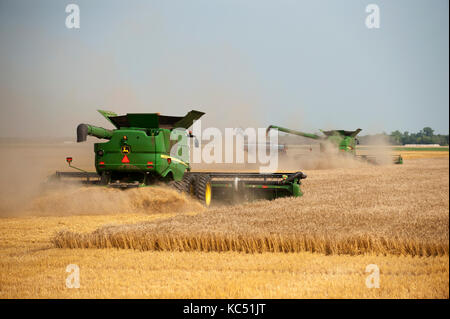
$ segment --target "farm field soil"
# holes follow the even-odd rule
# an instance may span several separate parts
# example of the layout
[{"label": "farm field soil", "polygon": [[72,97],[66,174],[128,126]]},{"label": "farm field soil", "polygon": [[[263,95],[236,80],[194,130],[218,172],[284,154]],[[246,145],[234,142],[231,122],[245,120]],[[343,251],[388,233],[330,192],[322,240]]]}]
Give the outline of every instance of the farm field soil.
[{"label": "farm field soil", "polygon": [[410,159],[429,158],[449,158],[449,151],[423,151],[419,150],[411,151],[402,151],[404,150],[396,152],[399,154],[406,160]]}]

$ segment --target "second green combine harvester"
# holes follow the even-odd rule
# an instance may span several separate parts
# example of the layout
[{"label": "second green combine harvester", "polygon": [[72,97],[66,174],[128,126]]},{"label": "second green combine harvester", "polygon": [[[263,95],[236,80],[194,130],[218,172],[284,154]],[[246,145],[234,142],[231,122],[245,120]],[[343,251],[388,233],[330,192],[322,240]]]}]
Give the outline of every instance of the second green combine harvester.
[{"label": "second green combine harvester", "polygon": [[[343,152],[346,154],[350,154],[355,157],[376,164],[378,163],[376,156],[366,155],[356,155],[356,145],[359,143],[356,136],[363,130],[359,128],[355,131],[339,130],[321,131],[323,134],[323,136],[307,133],[278,126],[270,125],[266,131],[267,135],[271,129],[276,129],[279,131],[312,139],[320,141],[320,151],[324,152],[329,144],[336,148],[341,152]],[[393,162],[396,164],[402,164],[403,162],[401,155],[393,155]]]},{"label": "second green combine harvester", "polygon": [[[134,187],[142,187],[166,183],[180,191],[186,192],[197,198],[208,207],[213,198],[226,199],[237,199],[262,198],[271,199],[287,196],[303,196],[300,188],[301,180],[307,177],[301,172],[264,174],[256,173],[214,172],[192,172],[188,157],[182,156],[189,148],[189,138],[195,138],[195,144],[199,144],[196,139],[187,129],[205,113],[193,110],[183,117],[165,116],[155,113],[129,113],[125,115],[118,115],[112,112],[98,110],[106,119],[116,127],[112,130],[81,123],[77,128],[77,142],[83,142],[90,136],[108,140],[107,142],[94,144],[96,172],[88,172],[73,166],[71,157],[66,158],[68,165],[78,171],[68,172],[56,172],[53,178],[57,180],[76,180],[86,184],[99,185],[124,189]],[[175,155],[172,149],[176,143]]]}]

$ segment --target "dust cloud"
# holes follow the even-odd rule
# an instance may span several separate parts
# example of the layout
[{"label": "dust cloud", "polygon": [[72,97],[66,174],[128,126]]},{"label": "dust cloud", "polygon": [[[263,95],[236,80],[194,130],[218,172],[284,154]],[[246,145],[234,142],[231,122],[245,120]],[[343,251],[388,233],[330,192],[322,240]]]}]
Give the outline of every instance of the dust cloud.
[{"label": "dust cloud", "polygon": [[375,136],[370,136],[366,138],[366,144],[361,152],[361,154],[370,156],[376,159],[376,163],[380,165],[385,165],[392,164],[393,160],[391,148],[392,145],[388,142],[388,137],[384,135],[373,135]]},{"label": "dust cloud", "polygon": [[[56,171],[70,171],[65,160],[66,155],[73,157],[73,165],[89,171],[94,171],[94,165],[93,140],[78,144],[70,140],[61,142],[45,143],[36,142],[28,143],[13,142],[9,143],[2,142],[0,145],[4,151],[0,159],[0,216],[43,215],[111,214],[134,212],[150,213],[199,211],[204,207],[195,200],[165,187],[157,187],[123,190],[80,186],[66,186],[44,191],[42,185]],[[279,153],[278,164],[278,171],[282,172],[315,169],[353,168],[373,165],[366,161],[356,158],[350,154],[339,152],[333,145],[325,145],[325,150],[322,152],[318,143],[306,144],[287,144],[287,153]],[[377,164],[386,165],[392,163],[391,150],[386,139],[377,137],[369,141],[370,145],[358,146],[357,153],[376,158]],[[259,164],[243,163],[245,164],[229,163],[217,164],[193,163],[192,167],[194,171],[259,171]]]},{"label": "dust cloud", "polygon": [[286,154],[279,154],[279,167],[281,171],[300,169],[324,169],[347,168],[360,168],[369,167],[372,165],[393,165],[393,156],[391,146],[387,138],[383,136],[374,136],[365,139],[368,145],[358,145],[356,149],[356,156],[346,152],[339,151],[339,149],[329,141],[321,141],[322,145],[322,151],[319,143],[315,142],[308,145],[302,144],[287,144],[288,148]]},{"label": "dust cloud", "polygon": [[370,165],[366,162],[359,160],[352,155],[344,152],[340,152],[335,146],[328,142],[323,142],[323,149],[321,152],[319,144],[307,145],[289,145],[286,154],[279,156],[279,167],[281,171],[303,170],[314,169],[354,168],[367,166]]},{"label": "dust cloud", "polygon": [[200,211],[204,209],[202,205],[194,199],[190,198],[186,195],[165,187],[156,187],[135,188],[126,190],[114,189],[103,187],[89,186],[66,186],[62,189],[54,189],[46,192],[34,198],[27,209],[27,214],[38,215],[55,215],[59,216],[74,215],[83,215],[137,213],[151,214],[158,213],[182,213],[187,212]]},{"label": "dust cloud", "polygon": [[63,171],[72,171],[64,160],[66,156],[73,156],[73,165],[89,171],[95,171],[93,166],[94,158],[92,142],[78,144],[68,141],[55,143],[4,143],[0,145],[5,152],[0,159],[0,217],[24,216],[33,215],[57,216],[95,214],[140,213],[152,214],[170,212],[172,213],[198,211],[204,208],[198,201],[166,187],[154,187],[124,190],[76,185],[58,184],[53,187],[47,187],[48,178],[58,170]]}]

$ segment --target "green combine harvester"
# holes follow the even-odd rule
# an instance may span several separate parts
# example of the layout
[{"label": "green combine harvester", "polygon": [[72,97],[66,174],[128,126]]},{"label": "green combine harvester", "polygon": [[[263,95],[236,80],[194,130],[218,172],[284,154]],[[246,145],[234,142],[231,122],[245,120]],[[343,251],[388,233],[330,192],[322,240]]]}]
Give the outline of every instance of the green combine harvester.
[{"label": "green combine harvester", "polygon": [[[359,142],[356,136],[363,130],[359,128],[355,131],[339,130],[333,130],[327,131],[319,130],[323,133],[323,137],[315,134],[306,133],[273,125],[270,125],[266,131],[267,135],[271,129],[276,129],[279,131],[312,139],[320,141],[320,151],[324,152],[326,148],[326,144],[330,144],[337,148],[340,152],[345,152],[345,154],[350,154],[355,157],[369,162],[374,164],[378,163],[376,156],[366,155],[356,155],[356,146]],[[396,164],[403,164],[403,158],[399,155],[393,155],[393,162]]]},{"label": "green combine harvester", "polygon": [[[194,138],[194,145],[198,148],[198,140],[187,129],[205,113],[193,110],[183,117],[165,116],[155,113],[129,113],[125,115],[118,115],[113,112],[98,110],[116,128],[111,130],[86,124],[77,125],[77,142],[85,142],[88,136],[92,136],[109,141],[94,144],[96,172],[88,172],[72,165],[72,157],[65,158],[69,166],[77,171],[67,172],[57,172],[52,177],[51,181],[68,181],[81,182],[85,184],[125,189],[129,188],[150,186],[165,183],[180,191],[185,192],[197,198],[208,207],[213,199],[229,200],[264,199],[271,199],[288,196],[303,196],[300,188],[301,180],[307,177],[301,172],[264,174],[256,173],[201,172],[192,172],[188,158],[185,154],[189,154],[189,138]],[[176,143],[175,155],[171,151]]]}]

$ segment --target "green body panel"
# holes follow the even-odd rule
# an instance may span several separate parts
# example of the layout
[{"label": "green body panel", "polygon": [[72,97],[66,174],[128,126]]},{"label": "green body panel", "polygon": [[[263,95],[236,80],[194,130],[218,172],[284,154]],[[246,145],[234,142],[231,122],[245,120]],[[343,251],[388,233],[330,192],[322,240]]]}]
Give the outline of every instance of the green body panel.
[{"label": "green body panel", "polygon": [[403,159],[401,155],[395,155],[394,158],[394,163],[397,164],[403,164]]},{"label": "green body panel", "polygon": [[[97,173],[101,175],[104,172],[114,172],[116,176],[120,173],[136,173],[149,174],[156,177],[165,177],[169,176],[176,180],[181,180],[185,172],[189,167],[189,163],[185,161],[180,157],[170,157],[170,151],[171,147],[176,141],[170,141],[170,130],[164,129],[155,129],[145,130],[134,128],[123,128],[115,130],[110,140],[104,143],[97,143],[94,145],[95,157],[95,165]],[[125,155],[129,162],[124,163]]]},{"label": "green body panel", "polygon": [[327,136],[326,140],[336,146],[340,151],[344,151],[350,153],[354,155],[356,154],[356,140],[354,137],[338,135],[330,135],[332,136]]},{"label": "green body panel", "polygon": [[294,182],[292,185],[292,192],[293,196],[297,197],[302,196],[303,196],[303,193],[301,191],[300,184],[298,182]]}]

